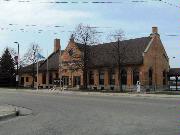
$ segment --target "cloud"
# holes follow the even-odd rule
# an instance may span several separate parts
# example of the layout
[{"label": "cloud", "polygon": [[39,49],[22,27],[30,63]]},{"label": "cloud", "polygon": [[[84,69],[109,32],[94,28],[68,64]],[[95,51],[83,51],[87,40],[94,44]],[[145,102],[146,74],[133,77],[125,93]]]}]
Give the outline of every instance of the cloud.
[{"label": "cloud", "polygon": [[46,4],[42,4],[38,3],[36,4],[32,3],[28,4],[13,2],[8,2],[0,4],[1,13],[0,11],[0,22],[4,24],[9,24],[9,23],[25,25],[26,24],[33,24],[35,23],[41,25],[56,24],[60,23],[61,24],[65,24],[70,23],[74,20],[81,18],[91,18],[92,16],[93,15],[89,12],[77,10],[63,10],[58,8],[54,8],[52,5]]}]

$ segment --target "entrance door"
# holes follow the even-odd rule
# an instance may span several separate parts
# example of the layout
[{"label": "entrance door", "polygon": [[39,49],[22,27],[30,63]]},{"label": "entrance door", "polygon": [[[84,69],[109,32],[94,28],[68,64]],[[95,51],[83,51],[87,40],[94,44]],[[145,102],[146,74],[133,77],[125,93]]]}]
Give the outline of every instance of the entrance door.
[{"label": "entrance door", "polygon": [[21,77],[21,85],[24,85],[24,77]]},{"label": "entrance door", "polygon": [[63,82],[63,86],[68,86],[69,84],[69,77],[67,76],[63,76],[62,78]]},{"label": "entrance door", "polygon": [[78,85],[80,85],[81,80],[80,76],[74,76],[73,82],[73,86],[76,87]]}]

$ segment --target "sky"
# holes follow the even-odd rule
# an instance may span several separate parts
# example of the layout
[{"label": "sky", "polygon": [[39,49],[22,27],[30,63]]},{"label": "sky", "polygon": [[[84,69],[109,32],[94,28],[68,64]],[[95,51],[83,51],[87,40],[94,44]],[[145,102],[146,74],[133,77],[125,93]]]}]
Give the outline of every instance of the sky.
[{"label": "sky", "polygon": [[[0,0],[0,53],[2,53],[5,47],[9,46],[17,50],[17,45],[13,42],[19,42],[20,46],[20,54],[21,58],[25,52],[26,53],[31,43],[37,43],[42,48],[41,52],[46,58],[48,53],[49,54],[53,52],[54,42],[55,38],[61,38],[61,46],[64,50],[69,41],[70,36],[72,32],[79,23],[87,25],[99,27],[96,30],[102,33],[99,35],[101,42],[108,42],[106,39],[108,33],[118,29],[122,29],[125,33],[125,38],[127,39],[143,37],[148,37],[151,33],[153,26],[157,26],[158,30],[167,53],[170,60],[170,67],[180,67],[180,57],[179,53],[180,47],[179,41],[180,39],[180,35],[179,31],[180,27],[180,18],[179,14],[180,6],[180,0],[161,0],[163,1],[155,0],[107,0],[57,0]],[[105,2],[103,3],[96,3],[98,2]]]}]

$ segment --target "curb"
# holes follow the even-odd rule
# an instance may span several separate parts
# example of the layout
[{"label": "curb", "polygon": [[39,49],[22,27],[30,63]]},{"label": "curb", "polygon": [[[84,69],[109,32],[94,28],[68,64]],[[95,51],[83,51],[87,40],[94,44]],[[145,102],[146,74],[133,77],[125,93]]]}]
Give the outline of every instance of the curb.
[{"label": "curb", "polygon": [[15,110],[13,111],[8,112],[4,114],[0,115],[0,121],[12,118],[18,116],[19,112],[20,111],[15,108]]},{"label": "curb", "polygon": [[[91,96],[107,96],[122,97],[135,97],[150,98],[163,98],[176,99],[180,99],[180,95],[173,95],[157,94],[138,93],[134,94],[130,93],[132,94],[126,93],[107,93],[93,92],[89,92],[73,91],[61,91],[57,90],[53,91],[49,91],[48,89],[41,90],[35,91],[37,90],[30,90],[22,89],[24,90],[19,90],[19,92],[24,92],[35,93],[42,94],[40,93],[47,94],[69,94],[80,95],[84,96],[82,95],[86,96],[84,95]],[[10,92],[11,90],[13,91],[15,90],[11,89]]]}]

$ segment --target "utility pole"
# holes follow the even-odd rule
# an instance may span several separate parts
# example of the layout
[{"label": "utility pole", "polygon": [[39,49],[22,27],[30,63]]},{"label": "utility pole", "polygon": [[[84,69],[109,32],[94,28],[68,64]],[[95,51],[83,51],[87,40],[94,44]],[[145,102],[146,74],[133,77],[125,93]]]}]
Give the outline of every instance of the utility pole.
[{"label": "utility pole", "polygon": [[59,83],[60,89],[61,91],[61,84],[62,74],[61,70],[62,72],[62,66],[61,53],[61,46],[59,49],[59,75],[60,79],[59,77],[60,85]]},{"label": "utility pole", "polygon": [[33,77],[32,88],[34,88],[34,83],[35,79],[34,81],[35,75],[35,69],[34,71],[35,65],[35,52],[36,54],[35,50],[35,46],[33,44]]},{"label": "utility pole", "polygon": [[18,89],[19,85],[19,43],[17,42],[13,42],[18,45],[18,52],[17,61],[17,65],[16,78],[16,89]]}]

